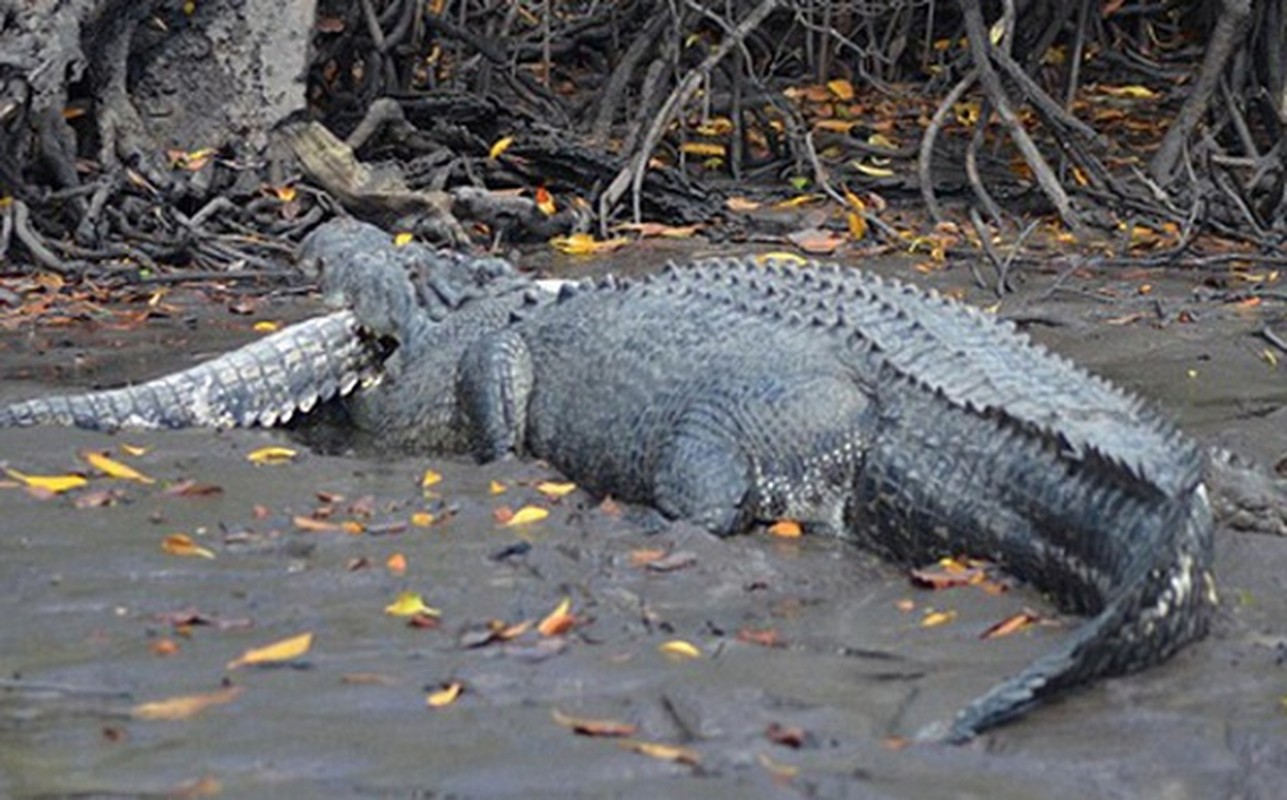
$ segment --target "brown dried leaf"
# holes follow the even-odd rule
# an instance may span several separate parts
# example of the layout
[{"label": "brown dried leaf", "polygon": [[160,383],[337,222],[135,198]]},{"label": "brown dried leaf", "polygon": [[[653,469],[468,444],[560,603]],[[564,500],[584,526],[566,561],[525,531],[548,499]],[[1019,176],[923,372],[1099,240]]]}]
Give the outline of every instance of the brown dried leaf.
[{"label": "brown dried leaf", "polygon": [[633,736],[637,731],[637,725],[609,719],[598,719],[570,716],[556,709],[552,709],[552,717],[556,723],[580,735],[595,737],[622,737]]}]

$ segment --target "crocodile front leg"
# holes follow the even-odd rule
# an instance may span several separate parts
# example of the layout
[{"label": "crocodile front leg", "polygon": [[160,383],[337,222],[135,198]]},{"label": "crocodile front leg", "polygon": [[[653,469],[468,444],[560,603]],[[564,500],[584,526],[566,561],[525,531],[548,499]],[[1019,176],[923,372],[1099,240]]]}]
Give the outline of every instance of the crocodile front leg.
[{"label": "crocodile front leg", "polygon": [[472,449],[477,458],[484,462],[500,459],[512,453],[520,453],[524,449],[527,426],[528,405],[534,385],[534,369],[531,354],[523,337],[513,330],[502,330],[481,338],[467,350],[462,360],[457,383],[457,395],[465,418],[471,427]]}]

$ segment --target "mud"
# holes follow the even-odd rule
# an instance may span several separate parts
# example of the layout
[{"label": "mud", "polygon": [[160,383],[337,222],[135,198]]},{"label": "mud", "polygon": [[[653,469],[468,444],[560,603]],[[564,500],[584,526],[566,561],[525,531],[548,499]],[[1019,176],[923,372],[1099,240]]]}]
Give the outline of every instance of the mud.
[{"label": "mud", "polygon": [[[0,461],[28,473],[90,472],[79,451],[107,451],[158,481],[150,485],[92,476],[89,487],[48,500],[14,487],[0,489],[0,792],[17,797],[148,795],[219,790],[223,796],[521,797],[1277,797],[1287,781],[1287,540],[1221,530],[1216,561],[1224,606],[1214,635],[1164,666],[1079,691],[965,747],[901,746],[896,738],[940,718],[1056,642],[1072,620],[1052,620],[1008,637],[981,641],[987,627],[1028,607],[1050,617],[1051,607],[1026,588],[995,596],[973,587],[937,592],[914,589],[901,571],[837,542],[757,533],[722,541],[681,526],[649,537],[626,510],[606,508],[580,491],[551,502],[533,484],[558,477],[540,464],[510,462],[481,466],[439,458],[302,453],[286,464],[255,466],[245,456],[263,445],[294,445],[276,431],[99,434],[59,430],[2,430]],[[1159,403],[1202,440],[1230,445],[1270,465],[1287,455],[1287,364],[1271,364],[1259,327],[1286,328],[1282,303],[1248,308],[1204,298],[1201,276],[1156,272],[1121,276],[1079,275],[1052,292],[1054,274],[1032,274],[999,311],[1030,321],[1034,337]],[[196,300],[186,310],[127,334],[86,327],[24,327],[0,338],[0,401],[154,375],[246,341],[254,320],[304,317],[314,308],[301,300],[265,305],[248,318]],[[696,765],[640,754],[608,738],[577,735],[554,720],[554,713],[632,723],[635,739],[690,748]],[[140,703],[218,691],[229,685],[244,691],[183,721],[145,720],[131,713]],[[312,631],[312,650],[284,666],[227,668],[244,650]],[[488,640],[488,622],[540,621],[567,597],[576,623],[560,637],[528,631],[508,641]],[[992,303],[961,270],[924,276],[897,264],[875,268]],[[383,611],[404,590],[442,611],[436,627],[417,628]],[[164,536],[185,532],[216,557],[179,557],[162,551]],[[361,530],[304,531],[294,519],[331,506],[329,523],[360,522]],[[518,527],[498,524],[496,509],[549,508],[550,517]],[[222,488],[210,496],[168,496],[165,488],[187,478]],[[456,681],[465,688],[455,703],[429,708],[425,696]],[[119,493],[112,506],[77,508],[76,500],[101,489]],[[700,657],[675,660],[658,648],[678,639],[697,647]],[[926,613],[956,611],[947,625],[922,627]],[[407,559],[404,575],[385,566],[395,552]],[[426,490],[419,485],[428,467],[444,477]],[[428,528],[411,523],[417,511],[436,515]],[[148,448],[141,456],[122,455],[124,443]],[[668,554],[649,567],[649,550]]]}]

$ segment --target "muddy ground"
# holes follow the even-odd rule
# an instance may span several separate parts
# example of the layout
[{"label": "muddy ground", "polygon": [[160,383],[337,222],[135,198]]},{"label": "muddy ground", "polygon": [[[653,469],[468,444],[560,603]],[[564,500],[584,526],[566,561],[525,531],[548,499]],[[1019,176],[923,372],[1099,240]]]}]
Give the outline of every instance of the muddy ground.
[{"label": "muddy ground", "polygon": [[[0,430],[0,461],[27,473],[92,472],[77,453],[104,450],[158,481],[154,485],[92,476],[88,487],[48,500],[9,486],[0,493],[0,793],[17,797],[186,796],[553,797],[1279,797],[1287,779],[1287,540],[1220,530],[1217,566],[1224,607],[1214,635],[1164,666],[1079,691],[965,747],[897,746],[897,738],[953,713],[960,704],[1051,647],[1074,621],[1037,625],[1007,638],[980,640],[981,631],[1026,607],[1051,614],[1042,598],[1025,588],[997,596],[972,587],[935,593],[913,588],[903,572],[838,542],[755,533],[721,542],[683,526],[649,537],[629,518],[578,491],[553,503],[533,487],[554,473],[538,464],[511,462],[480,466],[442,458],[302,453],[288,464],[256,466],[245,456],[263,445],[295,445],[276,431],[99,434],[59,430]],[[1000,312],[1032,321],[1034,337],[1170,409],[1191,433],[1273,464],[1287,453],[1287,353],[1274,365],[1256,331],[1265,322],[1285,330],[1283,303],[1248,308],[1207,298],[1201,275],[1158,272],[1071,275],[1056,287],[1054,271],[1031,272]],[[256,320],[298,318],[314,307],[299,299],[266,302],[248,317],[179,292],[169,298],[181,311],[126,334],[98,327],[24,327],[0,337],[0,401],[155,375],[248,340]],[[541,621],[566,597],[576,624],[562,635],[488,639],[487,622]],[[632,739],[688,749],[639,752],[610,738],[576,735],[554,713],[636,725]],[[228,668],[244,651],[309,631],[312,649],[286,665]],[[209,693],[223,701],[177,721],[140,718],[139,704]],[[442,612],[437,624],[419,628],[383,610],[406,590]],[[968,287],[965,269],[925,276],[894,262],[870,267],[924,284]],[[550,509],[549,518],[517,527],[497,524],[495,511],[529,504]],[[162,550],[162,539],[182,531],[215,557],[178,557]],[[349,530],[301,530],[295,520],[325,505]],[[216,494],[171,496],[166,488],[186,479],[220,487]],[[464,687],[456,701],[430,708],[425,697],[454,682]],[[669,657],[658,648],[677,639],[695,646],[697,658]],[[926,614],[955,610],[947,625],[922,627]],[[426,468],[444,476],[427,491],[420,486]],[[411,523],[417,511],[436,515],[428,528]],[[386,566],[395,553],[407,561],[401,575]],[[969,287],[969,298],[986,306],[994,298]]]}]

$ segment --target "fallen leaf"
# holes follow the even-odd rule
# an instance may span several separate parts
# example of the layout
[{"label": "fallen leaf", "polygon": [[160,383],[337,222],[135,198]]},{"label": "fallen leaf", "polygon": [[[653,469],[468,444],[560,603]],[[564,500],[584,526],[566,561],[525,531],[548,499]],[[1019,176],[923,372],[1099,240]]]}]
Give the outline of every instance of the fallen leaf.
[{"label": "fallen leaf", "polygon": [[175,655],[180,652],[180,646],[172,640],[167,638],[155,640],[149,648],[154,655],[166,657]]},{"label": "fallen leaf", "polygon": [[126,496],[122,491],[115,489],[99,489],[80,494],[72,504],[79,509],[96,508],[114,505],[119,500]]},{"label": "fallen leaf", "polygon": [[894,170],[872,164],[862,161],[855,160],[850,162],[850,165],[859,172],[868,176],[880,178],[891,177],[895,175]]},{"label": "fallen leaf", "polygon": [[726,206],[729,210],[739,212],[747,212],[759,209],[762,203],[739,196],[729,197],[726,202]]},{"label": "fallen leaf", "polygon": [[226,669],[236,669],[243,666],[271,664],[291,661],[305,654],[310,650],[313,639],[313,633],[309,632],[275,642],[265,646],[248,650],[240,656],[227,664]]},{"label": "fallen leaf", "polygon": [[689,642],[682,640],[671,640],[659,645],[658,650],[666,656],[681,660],[688,660],[701,658],[702,654],[699,648]]},{"label": "fallen leaf", "polygon": [[255,323],[252,328],[255,332],[264,333],[272,333],[280,330],[281,326],[280,322],[268,320],[262,320]]},{"label": "fallen leaf", "polygon": [[769,526],[768,532],[773,535],[785,538],[798,538],[802,536],[803,530],[799,522],[792,520],[784,519],[776,522]]},{"label": "fallen leaf", "polygon": [[136,457],[141,456],[147,453],[149,448],[142,446],[132,445],[127,443],[123,443],[119,445],[122,452],[127,455]]},{"label": "fallen leaf", "polygon": [[807,743],[809,739],[807,732],[802,728],[797,726],[785,726],[775,722],[771,722],[766,729],[765,736],[771,741],[777,744],[795,749],[799,749]]},{"label": "fallen leaf", "polygon": [[421,488],[429,488],[441,482],[443,478],[441,474],[431,469],[427,469],[424,474],[421,480]]},{"label": "fallen leaf", "polygon": [[657,561],[668,555],[669,550],[662,548],[642,548],[632,550],[630,554],[630,562],[633,567],[642,567]]},{"label": "fallen leaf", "polygon": [[331,532],[341,530],[341,526],[335,522],[302,515],[297,515],[292,518],[293,525],[300,530],[311,532]]},{"label": "fallen leaf", "polygon": [[495,142],[489,150],[489,158],[494,160],[498,158],[512,145],[515,140],[514,136],[505,136]]},{"label": "fallen leaf", "polygon": [[489,486],[489,494],[496,495],[506,492],[509,488],[503,483],[496,480],[491,480]]},{"label": "fallen leaf", "polygon": [[410,591],[405,591],[398,595],[393,603],[385,607],[384,613],[393,616],[406,617],[421,614],[436,617],[441,615],[440,611],[426,605],[420,594]]},{"label": "fallen leaf", "polygon": [[808,228],[787,235],[787,239],[807,253],[818,255],[828,255],[833,253],[844,243],[844,239],[831,231],[815,228]]},{"label": "fallen leaf", "polygon": [[809,263],[807,259],[797,254],[783,251],[774,251],[755,255],[753,261],[762,266],[773,264],[789,264],[797,266],[805,265]]},{"label": "fallen leaf", "polygon": [[413,242],[414,240],[414,233],[403,231],[395,234],[393,240],[394,247],[403,247]]},{"label": "fallen leaf", "polygon": [[634,735],[637,731],[637,725],[609,719],[597,719],[578,717],[565,714],[557,709],[552,709],[552,717],[556,723],[580,735],[596,737],[625,737]]},{"label": "fallen leaf", "polygon": [[924,628],[937,627],[952,622],[957,617],[957,612],[953,610],[947,611],[927,611],[919,625]]},{"label": "fallen leaf", "polygon": [[187,535],[182,533],[175,533],[164,538],[161,547],[164,552],[172,555],[184,557],[198,557],[213,559],[217,556],[211,551],[199,545]]},{"label": "fallen leaf", "polygon": [[410,520],[411,524],[417,527],[429,527],[433,525],[435,521],[435,517],[432,513],[422,511],[420,512],[415,512],[411,515]]},{"label": "fallen leaf", "polygon": [[553,196],[544,186],[536,188],[535,196],[537,208],[546,216],[552,216],[556,213],[557,209]]},{"label": "fallen leaf", "polygon": [[765,647],[781,647],[785,644],[776,630],[772,628],[762,629],[756,629],[744,627],[737,632],[736,640]]},{"label": "fallen leaf", "polygon": [[664,573],[684,569],[697,563],[697,555],[690,551],[675,551],[646,564],[646,568],[651,571]]},{"label": "fallen leaf", "polygon": [[542,494],[552,498],[557,498],[565,496],[576,490],[577,486],[575,483],[567,482],[555,482],[545,481],[536,485],[536,490]]},{"label": "fallen leaf", "polygon": [[680,147],[681,152],[691,155],[702,156],[711,156],[722,157],[726,155],[726,147],[722,144],[710,142],[685,142]]},{"label": "fallen leaf", "polygon": [[543,508],[536,506],[528,505],[522,507],[507,520],[503,524],[507,526],[515,526],[533,523],[544,519],[548,517],[550,512]]},{"label": "fallen leaf", "polygon": [[385,565],[387,570],[396,575],[401,575],[405,573],[407,568],[407,561],[405,555],[401,553],[392,553],[386,560]]},{"label": "fallen leaf", "polygon": [[912,569],[910,573],[911,580],[916,585],[933,590],[941,590],[982,583],[987,578],[986,571],[982,566],[972,565],[953,558],[943,558],[932,567]]},{"label": "fallen leaf", "polygon": [[298,455],[294,449],[276,446],[270,446],[258,449],[248,454],[247,459],[256,464],[274,464],[283,463],[293,459]]},{"label": "fallen leaf", "polygon": [[820,202],[825,199],[824,195],[818,194],[803,194],[774,204],[774,208],[783,209],[797,208],[802,206]]},{"label": "fallen leaf", "polygon": [[1029,627],[1040,619],[1037,615],[1029,611],[1021,611],[993,625],[980,634],[980,639],[992,639],[1007,636]]},{"label": "fallen leaf", "polygon": [[85,486],[89,482],[82,475],[70,474],[53,476],[45,475],[32,475],[10,468],[6,468],[6,472],[9,476],[31,488],[57,494]]},{"label": "fallen leaf", "polygon": [[597,240],[591,235],[587,233],[574,233],[567,236],[555,236],[548,241],[550,245],[561,252],[572,255],[587,255],[613,251],[629,244],[629,240],[619,237],[601,241]]},{"label": "fallen leaf", "polygon": [[443,687],[435,691],[429,693],[426,697],[426,705],[432,708],[438,708],[447,706],[455,702],[463,692],[463,684],[457,681],[453,681],[444,685]]},{"label": "fallen leaf", "polygon": [[1156,93],[1152,90],[1141,85],[1110,86],[1100,85],[1095,87],[1099,93],[1107,95],[1111,97],[1135,99],[1150,99],[1156,97]]},{"label": "fallen leaf", "polygon": [[773,777],[775,781],[788,781],[796,777],[800,771],[799,767],[779,762],[773,759],[765,753],[757,753],[757,760]]},{"label": "fallen leaf", "polygon": [[561,635],[569,630],[576,623],[576,618],[570,612],[571,599],[565,597],[556,608],[539,623],[537,629],[542,636],[549,637]]},{"label": "fallen leaf", "polygon": [[204,497],[217,495],[223,492],[222,487],[210,484],[202,484],[190,479],[186,479],[171,485],[161,492],[162,496],[173,497]]},{"label": "fallen leaf", "polygon": [[627,750],[645,755],[656,759],[686,764],[692,766],[700,764],[700,755],[694,750],[680,746],[633,739],[619,739],[617,743],[621,747]]},{"label": "fallen leaf", "polygon": [[138,704],[131,709],[131,715],[137,719],[171,721],[188,719],[211,707],[232,702],[244,692],[244,687],[234,686],[212,692],[176,697],[163,700]]},{"label": "fallen leaf", "polygon": [[85,451],[81,455],[91,466],[109,476],[115,478],[135,481],[146,484],[152,484],[156,481],[131,467],[113,459],[99,452]]},{"label": "fallen leaf", "polygon": [[834,79],[826,83],[826,87],[833,96],[843,101],[847,102],[853,100],[855,95],[854,88],[851,82],[845,79]]}]

